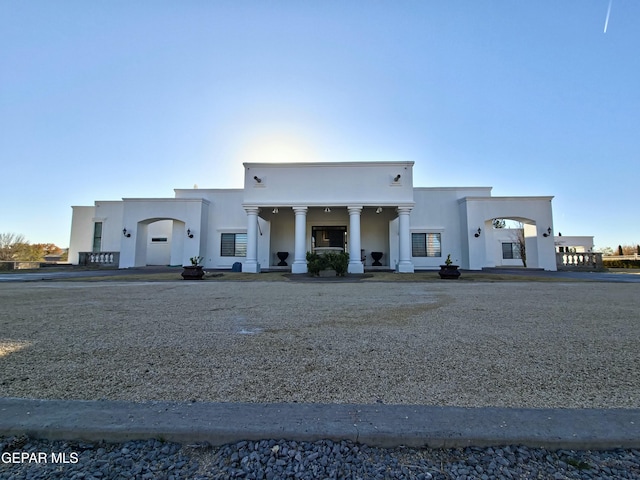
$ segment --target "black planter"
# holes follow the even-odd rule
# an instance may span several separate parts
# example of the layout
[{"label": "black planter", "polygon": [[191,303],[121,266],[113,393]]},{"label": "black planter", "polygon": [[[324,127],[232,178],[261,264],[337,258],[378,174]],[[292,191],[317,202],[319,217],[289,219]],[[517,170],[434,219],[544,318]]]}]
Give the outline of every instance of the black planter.
[{"label": "black planter", "polygon": [[458,269],[460,267],[457,265],[455,265],[440,265],[440,271],[438,272],[441,279],[458,279],[461,275]]},{"label": "black planter", "polygon": [[204,275],[203,266],[184,266],[183,271],[181,275],[184,280],[201,280]]},{"label": "black planter", "polygon": [[277,252],[276,254],[278,258],[281,261],[276,265],[279,266],[286,266],[288,265],[286,261],[289,255],[289,252]]}]

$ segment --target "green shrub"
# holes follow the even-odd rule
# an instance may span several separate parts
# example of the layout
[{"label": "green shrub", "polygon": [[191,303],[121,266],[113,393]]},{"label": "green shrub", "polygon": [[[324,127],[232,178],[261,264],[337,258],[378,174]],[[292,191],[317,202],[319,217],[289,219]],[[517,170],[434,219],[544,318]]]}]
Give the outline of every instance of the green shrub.
[{"label": "green shrub", "polygon": [[329,268],[335,270],[338,276],[344,276],[347,272],[349,260],[349,254],[346,252],[327,252],[324,256],[328,264]]},{"label": "green shrub", "polygon": [[321,256],[316,253],[308,252],[306,254],[307,266],[309,273],[313,276],[317,276],[321,270],[324,270],[328,265],[326,261],[324,256]]},{"label": "green shrub", "polygon": [[640,268],[640,260],[617,260],[603,259],[603,266],[607,268]]},{"label": "green shrub", "polygon": [[321,270],[332,269],[336,271],[336,275],[340,276],[344,276],[347,272],[349,260],[349,254],[346,252],[327,252],[321,255],[313,252],[306,252],[307,267],[309,272],[312,276],[317,276]]}]

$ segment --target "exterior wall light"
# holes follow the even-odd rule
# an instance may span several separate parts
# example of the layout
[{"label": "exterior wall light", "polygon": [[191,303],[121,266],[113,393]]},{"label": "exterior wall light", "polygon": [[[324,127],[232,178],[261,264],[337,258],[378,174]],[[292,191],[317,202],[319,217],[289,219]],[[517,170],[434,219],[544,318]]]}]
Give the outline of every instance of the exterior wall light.
[{"label": "exterior wall light", "polygon": [[279,209],[276,207],[275,207],[272,212],[273,214],[277,214],[279,213]]},{"label": "exterior wall light", "polygon": [[479,227],[474,235],[476,238],[480,237],[482,231],[480,227]]},{"label": "exterior wall light", "polygon": [[254,179],[257,183],[261,183],[262,181],[262,179],[257,176],[252,177],[254,178]]},{"label": "exterior wall light", "polygon": [[188,238],[193,238],[194,236],[194,235],[189,228],[186,233]]},{"label": "exterior wall light", "polygon": [[131,237],[131,234],[127,232],[127,229],[125,228],[123,228],[123,233],[124,237]]},{"label": "exterior wall light", "polygon": [[394,182],[398,182],[400,180],[401,176],[402,175],[398,174],[394,177]]},{"label": "exterior wall light", "polygon": [[550,236],[552,231],[551,227],[550,226],[547,230],[547,232],[543,233],[543,236],[546,237]]},{"label": "exterior wall light", "polygon": [[325,213],[330,213],[331,211],[332,210],[328,207],[327,206],[324,210]]},{"label": "exterior wall light", "polygon": [[378,207],[375,212],[377,214],[379,214],[383,211],[382,207]]}]

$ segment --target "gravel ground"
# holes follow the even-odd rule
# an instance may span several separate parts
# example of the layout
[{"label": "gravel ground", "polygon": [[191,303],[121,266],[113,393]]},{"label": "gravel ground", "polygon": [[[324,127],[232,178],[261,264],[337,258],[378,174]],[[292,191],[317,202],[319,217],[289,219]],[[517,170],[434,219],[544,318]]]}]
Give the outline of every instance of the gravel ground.
[{"label": "gravel ground", "polygon": [[579,283],[403,283],[181,282],[153,283],[98,282],[90,283],[42,283],[0,284],[0,396],[26,398],[254,402],[290,402],[420,404],[450,406],[640,408],[640,298],[635,284]]},{"label": "gravel ground", "polygon": [[[0,396],[34,398],[192,401],[394,403],[454,406],[633,408],[640,407],[639,295],[634,284],[578,283],[407,283],[183,282],[149,283],[36,283],[0,285]],[[454,449],[384,449],[327,440],[312,443],[267,439],[218,447],[176,444],[153,440],[113,444],[62,442],[15,437],[0,439],[0,479],[223,479],[337,478],[360,479],[640,479],[640,452],[632,449],[605,452],[532,449],[520,446]],[[45,455],[47,462],[13,463],[12,453]],[[52,463],[52,453],[60,460],[63,452],[68,463]]]},{"label": "gravel ground", "polygon": [[[269,480],[288,478],[315,480],[320,479],[415,479],[419,480],[470,479],[640,479],[640,452],[636,450],[620,450],[605,452],[562,450],[552,451],[514,446],[454,449],[381,449],[345,442],[319,441],[314,443],[270,440],[239,443],[217,447],[199,444],[183,445],[156,440],[129,442],[122,444],[93,444],[74,442],[37,442],[24,437],[0,439],[0,450],[8,452],[43,453],[49,457],[49,462],[12,464],[0,462],[0,477],[8,480],[29,479],[136,479],[194,480],[239,478]],[[51,463],[50,453],[66,454],[67,464]]]}]

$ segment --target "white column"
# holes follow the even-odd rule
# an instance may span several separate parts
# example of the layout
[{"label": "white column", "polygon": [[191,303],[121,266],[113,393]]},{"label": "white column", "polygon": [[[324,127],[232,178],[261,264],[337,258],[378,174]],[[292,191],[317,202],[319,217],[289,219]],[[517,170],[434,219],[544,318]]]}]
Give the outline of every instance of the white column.
[{"label": "white column", "polygon": [[259,208],[255,207],[246,207],[245,210],[247,214],[247,246],[246,259],[243,265],[242,271],[245,273],[260,273],[260,266],[257,260],[258,258],[257,252],[258,234],[258,218]]},{"label": "white column", "polygon": [[349,206],[348,208],[350,222],[348,235],[349,255],[348,273],[359,274],[364,273],[364,267],[361,258],[361,233],[360,228],[361,212],[363,207],[359,206]]},{"label": "white column", "polygon": [[411,245],[410,222],[410,217],[411,207],[398,207],[397,209],[399,221],[399,262],[396,270],[400,273],[414,273],[414,266],[411,260]]},{"label": "white column", "polygon": [[302,274],[307,273],[306,248],[306,221],[307,207],[292,207],[295,215],[295,244],[294,261],[292,265],[292,274]]}]

